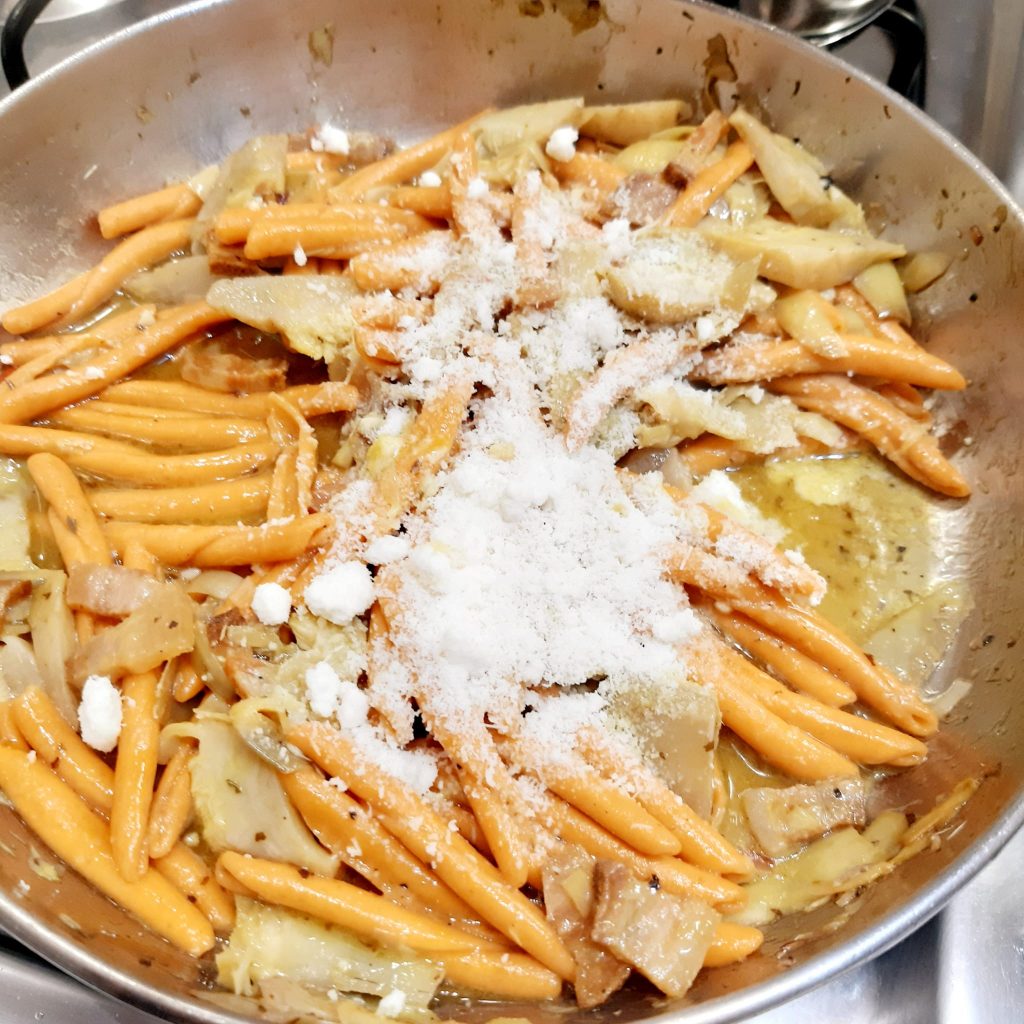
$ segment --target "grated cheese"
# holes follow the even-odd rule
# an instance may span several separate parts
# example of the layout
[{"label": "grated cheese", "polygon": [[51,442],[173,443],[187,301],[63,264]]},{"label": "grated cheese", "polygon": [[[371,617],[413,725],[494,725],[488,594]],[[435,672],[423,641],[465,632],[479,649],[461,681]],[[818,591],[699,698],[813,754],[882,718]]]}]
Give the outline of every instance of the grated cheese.
[{"label": "grated cheese", "polygon": [[315,578],[306,588],[304,598],[307,608],[313,613],[337,625],[343,625],[369,609],[374,599],[373,581],[367,569],[361,562],[351,561],[337,565]]},{"label": "grated cheese", "polygon": [[350,150],[350,141],[348,133],[343,129],[327,124],[322,124],[310,143],[310,147],[313,151],[324,152],[341,155],[348,155]]},{"label": "grated cheese", "polygon": [[112,751],[117,744],[122,724],[121,695],[108,676],[94,676],[87,677],[82,689],[81,700],[78,711],[81,737],[85,743],[97,750],[106,753]]},{"label": "grated cheese", "polygon": [[291,595],[285,588],[274,582],[259,584],[254,591],[251,604],[252,609],[258,619],[262,624],[272,626],[280,625],[288,621],[291,611]]},{"label": "grated cheese", "polygon": [[[411,744],[417,705],[426,720],[455,732],[485,760],[495,755],[489,727],[543,755],[530,765],[574,755],[575,736],[585,727],[617,728],[627,748],[643,746],[612,713],[626,691],[641,691],[662,704],[688,677],[683,649],[700,627],[683,591],[663,577],[666,553],[708,525],[700,510],[681,510],[665,492],[659,474],[624,479],[614,460],[635,443],[646,408],[631,397],[646,384],[653,397],[679,386],[704,415],[731,416],[741,434],[746,414],[715,407],[678,379],[700,359],[700,349],[733,331],[748,308],[721,304],[734,264],[697,240],[675,245],[634,233],[625,219],[592,226],[579,193],[546,189],[535,171],[518,181],[511,239],[490,217],[487,182],[474,177],[465,192],[475,203],[470,221],[457,239],[440,232],[393,258],[412,287],[397,297],[417,304],[403,309],[387,339],[402,370],[372,383],[373,393],[351,429],[358,443],[371,443],[384,464],[405,436],[413,409],[458,381],[481,386],[450,460],[416,498],[399,531],[377,519],[376,465],[351,477],[327,508],[336,524],[334,544],[303,597],[310,613],[345,624],[386,595],[387,632],[370,639],[371,676],[365,690],[321,663],[306,671],[307,697],[312,714],[337,722],[365,758],[424,794],[437,775],[437,754]],[[547,793],[541,779],[520,777],[508,798],[526,808],[543,808]],[[576,130],[566,126],[551,133],[546,146],[551,159],[572,158]],[[776,400],[759,389],[746,400],[750,407]],[[617,273],[624,298],[616,299],[607,281]],[[655,280],[640,273],[648,265],[663,276]],[[685,277],[686,294],[667,294]],[[689,315],[676,317],[674,304],[685,303]],[[540,301],[523,300],[540,283]]]},{"label": "grated cheese", "polygon": [[577,129],[571,126],[562,126],[553,131],[545,145],[545,153],[554,160],[561,162],[566,162],[572,159],[576,151],[575,147],[579,137]]}]

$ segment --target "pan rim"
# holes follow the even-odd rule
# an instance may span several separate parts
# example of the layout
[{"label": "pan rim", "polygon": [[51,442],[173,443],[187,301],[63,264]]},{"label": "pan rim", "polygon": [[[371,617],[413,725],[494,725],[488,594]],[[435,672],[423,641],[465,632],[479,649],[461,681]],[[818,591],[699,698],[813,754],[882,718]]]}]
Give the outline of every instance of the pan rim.
[{"label": "pan rim", "polygon": [[[772,978],[697,1005],[670,1008],[649,1019],[684,1024],[729,1024],[788,1002],[891,949],[934,916],[964,886],[991,861],[1024,823],[1024,791],[1020,792],[958,858],[914,894],[903,907],[889,913],[861,933]],[[0,926],[38,955],[82,983],[106,995],[161,1018],[197,1024],[251,1024],[252,1018],[162,990],[138,979],[49,928],[12,897],[0,891]],[[961,141],[903,97],[844,60],[786,32],[702,0],[680,0],[683,4],[774,39],[804,58],[851,77],[900,109],[916,126],[938,140],[958,161],[965,165],[1007,210],[1007,215],[1024,233],[1024,211],[1001,181]],[[60,61],[0,101],[0,125],[9,112],[28,103],[76,67],[108,56],[141,35],[213,9],[243,4],[244,0],[196,0],[150,17],[117,32]]]}]

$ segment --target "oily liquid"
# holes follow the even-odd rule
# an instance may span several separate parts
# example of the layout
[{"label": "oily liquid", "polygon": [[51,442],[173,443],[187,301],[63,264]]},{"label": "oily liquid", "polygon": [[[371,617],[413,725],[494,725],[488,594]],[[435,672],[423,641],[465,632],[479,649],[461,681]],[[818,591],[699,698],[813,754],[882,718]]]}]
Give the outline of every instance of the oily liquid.
[{"label": "oily liquid", "polygon": [[[933,510],[939,501],[871,454],[858,454],[849,456],[788,460],[738,469],[730,474],[745,499],[787,531],[779,546],[802,553],[808,564],[824,576],[829,588],[819,607],[821,614],[869,651],[879,647],[879,657],[906,679],[920,684],[941,657],[942,650],[966,611],[967,601],[952,583],[936,579],[938,565]],[[753,846],[738,797],[745,788],[791,785],[793,781],[773,773],[747,745],[730,734],[723,734],[717,753],[725,784],[725,814],[720,827],[727,838],[746,848]],[[901,643],[899,660],[888,650],[890,633],[905,624],[914,628],[916,643]],[[927,628],[917,628],[912,620],[917,611],[930,612],[930,602],[942,608],[943,615],[930,614]]]},{"label": "oily liquid", "polygon": [[930,497],[922,488],[895,472],[874,455],[860,454],[838,458],[812,458],[782,461],[736,471],[732,477],[743,494],[763,515],[781,524],[787,531],[781,547],[801,552],[809,564],[826,578],[829,588],[818,609],[824,617],[864,645],[881,624],[919,602],[931,588],[935,562]]}]

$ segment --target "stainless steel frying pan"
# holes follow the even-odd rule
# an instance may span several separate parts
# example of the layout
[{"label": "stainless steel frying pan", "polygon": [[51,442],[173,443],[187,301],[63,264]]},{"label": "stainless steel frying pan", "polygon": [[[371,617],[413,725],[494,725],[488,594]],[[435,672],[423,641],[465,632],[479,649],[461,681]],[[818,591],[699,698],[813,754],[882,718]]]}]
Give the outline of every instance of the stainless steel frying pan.
[{"label": "stainless steel frying pan", "polygon": [[[962,827],[841,912],[832,906],[788,921],[771,934],[763,954],[735,967],[708,972],[683,1003],[657,1003],[630,991],[592,1017],[631,1020],[661,1015],[690,1024],[732,1021],[783,1001],[890,947],[930,916],[994,854],[1024,818],[1024,669],[1016,644],[1024,611],[1024,581],[1017,573],[1024,547],[1021,402],[1024,398],[1024,216],[1000,185],[958,144],[911,107],[849,67],[796,40],[704,5],[665,0],[295,0],[204,0],[114,37],[42,76],[0,106],[0,302],[9,306],[95,260],[102,249],[89,214],[112,198],[140,192],[219,158],[256,132],[289,130],[317,120],[376,128],[409,140],[484,107],[581,93],[594,102],[701,94],[709,51],[720,74],[727,53],[741,96],[832,163],[833,176],[912,249],[943,248],[957,254],[951,271],[917,305],[927,345],[965,370],[973,386],[939,406],[951,450],[969,433],[974,441],[955,455],[976,488],[968,505],[951,503],[940,519],[949,572],[969,583],[976,607],[931,685],[936,690],[958,675],[976,682],[921,769],[902,777],[896,798],[921,811],[969,770],[993,772],[969,807]],[[42,955],[89,984],[169,1019],[194,1022],[241,1020],[202,998],[210,968],[187,959],[144,930],[69,872],[56,884],[35,875],[28,864],[34,841],[11,811],[0,807],[0,924]],[[309,33],[331,25],[333,56],[314,56]],[[525,1007],[500,1011],[542,1018],[543,1011]]]}]

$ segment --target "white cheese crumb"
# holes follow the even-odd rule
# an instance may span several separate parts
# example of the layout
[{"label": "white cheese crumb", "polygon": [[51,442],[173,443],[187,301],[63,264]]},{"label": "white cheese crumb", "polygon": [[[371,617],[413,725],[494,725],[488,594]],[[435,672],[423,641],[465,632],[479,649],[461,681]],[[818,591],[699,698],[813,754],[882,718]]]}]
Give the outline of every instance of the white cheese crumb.
[{"label": "white cheese crumb", "polygon": [[579,137],[577,130],[571,126],[563,126],[556,129],[549,138],[545,146],[545,153],[554,160],[561,162],[566,162],[572,159],[576,152],[575,145]]},{"label": "white cheese crumb", "polygon": [[315,578],[306,588],[304,598],[308,609],[314,614],[336,625],[344,625],[367,610],[374,601],[374,587],[372,577],[363,562],[349,561],[335,566]]},{"label": "white cheese crumb", "polygon": [[35,763],[37,755],[35,750],[29,750],[27,757],[27,761],[30,763]]},{"label": "white cheese crumb", "polygon": [[202,570],[195,567],[189,567],[179,570],[178,575],[180,580],[187,582],[194,580],[199,576]]},{"label": "white cheese crumb", "polygon": [[309,147],[315,151],[343,155],[348,155],[350,150],[350,139],[346,130],[327,124],[322,124],[311,142]]},{"label": "white cheese crumb", "polygon": [[469,199],[481,199],[489,193],[489,188],[485,180],[478,176],[470,180],[466,189],[466,194]]},{"label": "white cheese crumb", "polygon": [[327,998],[332,1002],[337,1002],[339,999],[339,993],[335,988],[331,988],[326,991]]},{"label": "white cheese crumb", "polygon": [[93,365],[89,365],[84,368],[82,372],[83,377],[87,380],[96,380],[104,378],[104,370],[100,367]]},{"label": "white cheese crumb", "polygon": [[81,738],[91,747],[102,752],[110,752],[116,747],[122,724],[121,695],[107,676],[88,676],[82,690],[81,702],[79,706],[79,719]]},{"label": "white cheese crumb", "polygon": [[297,244],[293,252],[293,259],[297,266],[302,267],[306,266],[308,261],[307,256],[301,244]]},{"label": "white cheese crumb", "polygon": [[384,565],[402,558],[409,553],[411,546],[408,540],[403,536],[393,536],[389,535],[377,538],[368,546],[364,554],[367,563],[374,565]]},{"label": "white cheese crumb", "polygon": [[11,356],[5,353],[0,353],[0,365],[13,365],[14,360]]},{"label": "white cheese crumb", "polygon": [[291,595],[285,588],[274,582],[259,584],[253,594],[251,606],[258,620],[264,625],[273,626],[281,625],[287,621],[291,612]]},{"label": "white cheese crumb", "polygon": [[381,998],[376,1011],[379,1016],[395,1017],[402,1012],[405,1006],[406,1000],[405,994],[400,990],[394,989],[385,996]]},{"label": "white cheese crumb", "polygon": [[369,706],[368,699],[355,683],[341,679],[328,663],[322,661],[306,671],[305,680],[310,706],[314,713],[325,718],[336,717],[339,723],[348,729],[355,729],[366,723]]},{"label": "white cheese crumb", "polygon": [[431,170],[423,173],[418,180],[418,184],[423,187],[437,187],[442,184],[442,180],[439,174]]},{"label": "white cheese crumb", "polygon": [[378,430],[378,435],[389,436],[396,436],[402,433],[412,417],[410,410],[401,406],[393,406],[387,410]]},{"label": "white cheese crumb", "polygon": [[307,695],[311,708],[315,714],[327,718],[332,716],[340,699],[342,682],[334,670],[326,661],[321,661],[306,671],[305,676]]},{"label": "white cheese crumb", "polygon": [[716,325],[714,319],[708,316],[699,316],[695,322],[695,328],[697,339],[700,343],[705,344],[713,340],[717,334]]}]

